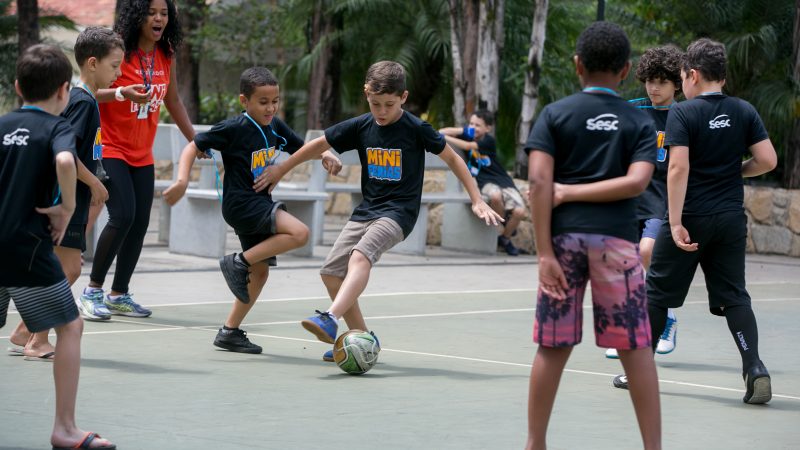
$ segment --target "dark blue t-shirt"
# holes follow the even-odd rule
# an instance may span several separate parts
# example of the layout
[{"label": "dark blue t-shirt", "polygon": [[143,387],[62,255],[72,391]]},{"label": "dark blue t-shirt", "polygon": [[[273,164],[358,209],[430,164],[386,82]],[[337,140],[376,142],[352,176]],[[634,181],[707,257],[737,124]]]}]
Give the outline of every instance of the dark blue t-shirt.
[{"label": "dark blue t-shirt", "polygon": [[666,218],[667,201],[667,186],[666,181],[668,165],[668,149],[664,148],[666,123],[670,108],[653,108],[650,100],[646,99],[642,101],[633,101],[632,104],[653,119],[656,128],[657,138],[657,143],[654,149],[655,163],[655,169],[651,180],[646,189],[637,199],[637,219],[644,220],[653,218],[662,219]]},{"label": "dark blue t-shirt", "polygon": [[743,181],[741,167],[743,156],[748,153],[748,147],[769,138],[760,117],[754,107],[744,100],[722,94],[707,94],[681,103],[672,108],[666,126],[666,146],[687,146],[689,150],[689,162],[690,166],[683,214],[693,216],[709,215],[729,211],[743,211]]},{"label": "dark blue t-shirt", "polygon": [[361,177],[362,202],[355,208],[350,220],[359,222],[385,217],[395,220],[401,227],[406,238],[411,232],[419,214],[423,182],[426,151],[438,155],[445,147],[446,141],[431,125],[405,110],[399,120],[386,126],[379,126],[371,113],[344,121],[325,130],[326,140],[337,153],[353,150],[358,152],[362,170]]},{"label": "dark blue t-shirt", "polygon": [[25,287],[50,286],[65,279],[60,263],[53,252],[48,217],[35,211],[36,207],[44,208],[52,206],[58,194],[54,161],[57,154],[64,152],[75,154],[75,138],[72,128],[67,120],[40,110],[28,109],[19,109],[0,117],[0,214],[0,247],[3,253],[0,263],[0,287]]},{"label": "dark blue t-shirt", "polygon": [[[656,132],[652,120],[626,101],[614,95],[580,92],[548,105],[541,111],[526,144],[526,151],[542,151],[554,157],[554,181],[563,184],[583,184],[625,176],[631,163],[640,161],[655,162]],[[574,202],[561,204],[552,211],[552,236],[564,233],[585,233],[609,235],[633,242],[639,241],[636,216],[636,197],[617,201],[600,203]]]},{"label": "dark blue t-shirt", "polygon": [[[496,141],[493,136],[486,134],[477,142],[478,147],[477,151],[483,157],[485,157],[488,164],[480,165],[477,175],[474,176],[478,185],[481,189],[487,184],[491,183],[503,188],[516,188],[512,178],[508,175],[501,162],[497,153],[496,145]],[[462,134],[457,138],[467,141],[474,141],[470,137]],[[471,151],[465,151],[466,156],[469,160]]]},{"label": "dark blue t-shirt", "polygon": [[223,197],[222,212],[226,222],[235,227],[235,223],[247,222],[251,219],[259,220],[263,214],[264,205],[270,206],[273,202],[271,195],[266,189],[257,193],[253,187],[254,180],[277,156],[278,149],[292,154],[305,143],[291,128],[278,118],[273,118],[271,124],[263,127],[253,123],[248,117],[243,114],[214,125],[209,131],[197,134],[194,139],[196,145],[202,152],[213,148],[221,153],[225,172],[223,183]]},{"label": "dark blue t-shirt", "polygon": [[[93,175],[96,170],[96,161],[93,151],[95,145],[99,145],[101,141],[100,120],[99,112],[94,98],[82,88],[76,87],[70,91],[69,102],[61,115],[69,121],[75,134],[76,148],[77,155],[80,160]],[[89,186],[78,180],[76,188],[76,207],[70,224],[86,225],[88,221],[89,206],[91,198]]]}]

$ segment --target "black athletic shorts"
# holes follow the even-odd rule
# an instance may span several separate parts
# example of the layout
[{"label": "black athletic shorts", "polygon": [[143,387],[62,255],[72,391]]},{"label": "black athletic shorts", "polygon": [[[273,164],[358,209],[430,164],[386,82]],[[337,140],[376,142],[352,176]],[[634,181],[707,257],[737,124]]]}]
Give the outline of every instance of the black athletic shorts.
[{"label": "black athletic shorts", "polygon": [[69,224],[64,237],[60,245],[61,247],[78,249],[82,252],[86,250],[86,233],[85,233],[87,225],[83,224]]},{"label": "black athletic shorts", "polygon": [[[264,241],[276,233],[276,215],[278,209],[286,210],[286,206],[281,202],[274,202],[269,209],[264,211],[264,214],[257,219],[246,222],[239,222],[231,225],[239,238],[243,252]],[[273,257],[268,258],[267,262],[269,266],[277,266],[277,259],[274,255]],[[257,263],[261,261],[247,261],[251,264]]]},{"label": "black athletic shorts", "polygon": [[698,243],[698,250],[694,252],[687,252],[678,248],[672,239],[669,222],[665,220],[660,229],[654,246],[651,263],[646,279],[648,304],[665,308],[676,308],[682,306],[699,263],[705,277],[711,314],[723,315],[722,308],[740,305],[750,305],[751,300],[745,286],[745,256],[747,232],[747,219],[743,211],[732,211],[706,216],[684,216],[682,222],[692,241]]}]

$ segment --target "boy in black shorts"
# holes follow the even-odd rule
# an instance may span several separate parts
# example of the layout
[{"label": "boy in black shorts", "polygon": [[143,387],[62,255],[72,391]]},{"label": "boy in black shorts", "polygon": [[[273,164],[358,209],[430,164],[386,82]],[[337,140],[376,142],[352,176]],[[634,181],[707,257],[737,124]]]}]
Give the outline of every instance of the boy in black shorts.
[{"label": "boy in black shorts", "polygon": [[[384,253],[410,234],[416,222],[420,206],[424,174],[425,152],[431,152],[443,159],[465,187],[471,199],[473,212],[488,224],[495,225],[503,220],[483,200],[463,161],[431,125],[402,109],[408,95],[405,85],[405,73],[401,64],[391,61],[379,61],[367,70],[364,91],[371,112],[342,122],[325,130],[325,135],[310,142],[284,162],[268,168],[255,184],[257,190],[274,187],[287,172],[300,163],[318,156],[331,147],[338,152],[356,150],[362,163],[361,186],[363,198],[334,244],[320,272],[333,304],[328,310],[302,321],[302,325],[324,342],[333,344],[336,338],[339,318],[343,316],[349,328],[368,331],[358,303],[358,297],[366,287],[371,269]],[[325,361],[333,361],[332,350],[322,355]]]},{"label": "boy in black shorts", "polygon": [[93,433],[88,433],[78,429],[74,418],[80,366],[80,342],[83,324],[62,268],[53,251],[53,245],[61,242],[75,207],[76,170],[74,133],[68,121],[58,116],[68,102],[72,66],[62,52],[54,46],[36,45],[27,49],[19,58],[16,69],[16,88],[24,103],[22,107],[0,118],[0,224],[0,246],[4,253],[0,261],[0,327],[5,324],[9,302],[13,299],[22,319],[29,330],[34,333],[54,328],[58,337],[53,371],[56,392],[55,405],[56,415],[51,440],[52,448],[99,448],[112,449],[117,447]]},{"label": "boy in black shorts", "polygon": [[[724,316],[741,357],[746,391],[743,402],[754,404],[767,403],[771,398],[771,378],[758,353],[758,332],[750,297],[745,287],[745,255],[747,231],[747,220],[743,207],[743,177],[754,177],[773,170],[777,163],[777,156],[757,111],[746,101],[721,93],[726,77],[726,52],[723,44],[707,39],[701,39],[690,44],[682,63],[682,88],[687,100],[674,106],[670,112],[666,127],[666,144],[670,152],[667,182],[669,223],[660,227],[647,280],[647,293],[653,337],[661,336],[667,321],[667,309],[682,306],[698,265],[703,269],[708,292],[710,312],[715,315]],[[741,161],[748,152],[752,158]]]},{"label": "boy in black shorts", "polygon": [[[229,287],[237,300],[214,341],[215,346],[231,351],[246,353],[262,353],[262,348],[250,341],[239,327],[260,294],[268,278],[269,267],[277,264],[276,256],[302,246],[307,242],[309,231],[307,226],[287,212],[284,203],[274,201],[268,192],[256,192],[253,187],[254,180],[264,169],[275,161],[281,151],[293,153],[303,145],[303,140],[276,115],[280,104],[280,93],[278,83],[272,72],[263,67],[252,67],[244,71],[240,78],[240,101],[245,110],[243,114],[216,124],[209,131],[197,134],[194,140],[188,144],[180,157],[178,180],[162,194],[169,205],[173,205],[183,196],[187,188],[191,169],[195,158],[210,158],[212,148],[220,151],[225,171],[223,186],[222,214],[225,220],[235,231],[244,251],[223,257],[220,261],[221,270]],[[329,152],[323,155],[323,164],[334,172],[342,168],[339,160]]]},{"label": "boy in black shorts", "polygon": [[507,219],[498,238],[498,243],[510,257],[519,255],[519,250],[511,241],[512,236],[516,234],[516,229],[526,213],[525,203],[518,189],[498,158],[496,146],[496,139],[490,133],[494,123],[494,117],[488,110],[476,110],[470,117],[469,126],[461,128],[457,127],[447,127],[439,130],[449,144],[456,146],[466,152],[470,172],[476,180],[484,200],[499,214]]},{"label": "boy in black shorts", "polygon": [[[630,45],[624,30],[608,22],[595,22],[582,32],[577,43],[575,62],[583,91],[547,105],[540,113],[526,144],[529,157],[530,200],[539,265],[539,289],[533,335],[538,347],[531,371],[528,411],[529,432],[526,449],[546,449],[546,433],[560,379],[573,347],[582,341],[583,299],[589,281],[591,285],[596,345],[606,348],[616,348],[630,381],[631,396],[645,449],[661,449],[661,424],[657,374],[653,359],[642,268],[637,249],[636,197],[645,189],[651,178],[655,162],[656,133],[652,121],[619,96],[615,90],[630,70]],[[555,182],[564,188],[554,196]]]}]

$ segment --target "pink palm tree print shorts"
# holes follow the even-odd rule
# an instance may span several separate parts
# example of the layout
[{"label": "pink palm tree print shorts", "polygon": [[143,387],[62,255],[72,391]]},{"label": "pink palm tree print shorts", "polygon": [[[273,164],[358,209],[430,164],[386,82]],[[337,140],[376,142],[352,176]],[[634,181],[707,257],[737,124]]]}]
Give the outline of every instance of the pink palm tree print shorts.
[{"label": "pink palm tree print shorts", "polygon": [[583,301],[587,283],[591,281],[592,304],[594,315],[594,327],[597,346],[625,350],[642,348],[651,346],[651,332],[648,318],[644,276],[637,245],[626,240],[601,234],[565,233],[553,237],[554,251],[568,282],[567,298],[563,300],[553,299],[539,290],[534,325],[534,342],[546,347],[564,347],[576,345],[582,341]]}]

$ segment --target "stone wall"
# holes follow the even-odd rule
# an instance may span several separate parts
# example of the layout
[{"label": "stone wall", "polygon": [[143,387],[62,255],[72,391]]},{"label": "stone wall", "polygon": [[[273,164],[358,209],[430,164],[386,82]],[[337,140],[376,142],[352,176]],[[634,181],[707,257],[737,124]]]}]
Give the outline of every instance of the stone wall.
[{"label": "stone wall", "polygon": [[767,253],[794,256],[800,256],[800,190],[790,190],[773,188],[745,186],[745,206],[748,219],[748,229],[747,252],[763,254]]}]

